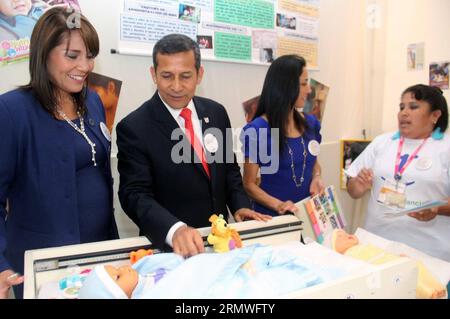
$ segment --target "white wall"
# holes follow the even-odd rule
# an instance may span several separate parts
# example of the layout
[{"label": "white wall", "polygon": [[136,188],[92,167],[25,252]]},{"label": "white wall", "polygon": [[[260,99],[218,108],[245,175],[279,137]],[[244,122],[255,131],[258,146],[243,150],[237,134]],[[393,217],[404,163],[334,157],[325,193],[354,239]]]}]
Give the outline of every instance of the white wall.
[{"label": "white wall", "polygon": [[365,36],[365,5],[363,1],[357,0],[321,0],[319,35],[319,72],[312,72],[310,76],[331,87],[322,124],[322,133],[323,139],[321,153],[318,158],[322,166],[324,182],[328,185],[335,185],[342,208],[345,213],[347,220],[351,223],[355,203],[346,192],[339,189],[340,147],[339,142],[341,138],[362,138],[361,132],[364,127],[363,117],[364,93],[364,88],[362,79],[364,74],[364,44],[362,40]]},{"label": "white wall", "polygon": [[[382,106],[382,131],[393,131],[397,129],[397,122],[396,118],[401,92],[409,86],[419,83],[429,84],[429,63],[433,62],[450,61],[450,43],[449,39],[450,21],[450,0],[392,0],[387,2],[387,22],[384,75],[385,82],[383,94],[384,98]],[[409,44],[425,42],[425,65],[423,71],[407,71],[406,62],[406,51]],[[445,89],[444,94],[448,103],[450,102],[450,91]]]}]

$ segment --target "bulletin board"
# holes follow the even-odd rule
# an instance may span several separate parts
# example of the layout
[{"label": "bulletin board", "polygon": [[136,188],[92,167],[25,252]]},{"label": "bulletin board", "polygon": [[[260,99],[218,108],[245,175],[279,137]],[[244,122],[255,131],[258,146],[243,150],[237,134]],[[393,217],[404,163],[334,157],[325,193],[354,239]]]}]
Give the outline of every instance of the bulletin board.
[{"label": "bulletin board", "polygon": [[138,0],[121,0],[121,7],[119,36],[117,53],[143,55],[151,55],[154,44],[162,37],[171,33],[181,33],[190,37],[198,43],[201,49],[202,58],[209,60],[241,62],[245,63],[266,64],[271,62],[278,56],[289,54],[297,54],[303,56],[306,60],[309,68],[317,68],[319,11],[319,0]]}]

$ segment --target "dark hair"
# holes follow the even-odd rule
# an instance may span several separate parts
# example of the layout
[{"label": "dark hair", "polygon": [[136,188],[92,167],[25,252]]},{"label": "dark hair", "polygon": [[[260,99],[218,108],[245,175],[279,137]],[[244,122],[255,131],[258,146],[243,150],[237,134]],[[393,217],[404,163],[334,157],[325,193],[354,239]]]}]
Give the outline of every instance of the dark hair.
[{"label": "dark hair", "polygon": [[160,39],[155,45],[153,49],[153,66],[156,71],[158,63],[157,60],[157,54],[165,55],[169,55],[183,52],[192,51],[194,52],[195,62],[195,67],[197,71],[200,69],[201,62],[201,58],[200,51],[198,44],[193,40],[187,36],[182,34],[169,34]]},{"label": "dark hair", "polygon": [[415,99],[419,101],[423,101],[427,102],[430,106],[430,112],[437,110],[441,110],[441,115],[438,120],[433,129],[439,128],[441,132],[445,132],[448,127],[448,108],[446,100],[441,89],[437,87],[420,84],[417,84],[406,89],[402,94],[403,97],[407,93],[411,93]]},{"label": "dark hair", "polygon": [[[96,30],[88,20],[79,12],[70,7],[53,7],[43,14],[37,22],[33,30],[30,42],[30,53],[29,62],[30,82],[22,88],[33,92],[40,103],[45,110],[54,115],[56,112],[56,106],[58,102],[57,90],[52,82],[47,66],[47,63],[50,52],[57,46],[61,44],[66,37],[70,37],[71,31],[78,31],[80,34],[89,53],[95,58],[99,52],[99,39]],[[86,110],[85,102],[87,91],[86,83],[84,87],[79,93],[72,93],[73,100],[77,106],[77,110],[84,114]],[[70,45],[70,40],[68,46]]]},{"label": "dark hair", "polygon": [[[306,61],[303,57],[296,55],[284,55],[274,60],[269,68],[265,78],[261,95],[254,118],[266,114],[271,128],[279,128],[279,148],[281,153],[284,148],[284,144],[286,139],[288,117],[295,107],[295,103],[300,93],[300,77],[306,65]],[[301,132],[305,132],[308,128],[307,122],[298,112],[294,111],[294,122],[297,128]]]}]

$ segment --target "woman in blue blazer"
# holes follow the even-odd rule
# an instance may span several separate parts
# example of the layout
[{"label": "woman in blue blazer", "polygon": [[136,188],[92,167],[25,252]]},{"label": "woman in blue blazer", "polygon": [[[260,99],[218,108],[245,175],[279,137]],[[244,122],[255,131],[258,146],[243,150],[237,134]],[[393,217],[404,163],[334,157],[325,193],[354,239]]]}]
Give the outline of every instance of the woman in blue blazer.
[{"label": "woman in blue blazer", "polygon": [[25,250],[113,239],[118,237],[113,212],[112,180],[110,166],[110,136],[105,124],[105,116],[102,102],[95,93],[87,89],[86,80],[94,65],[94,59],[99,51],[99,41],[95,29],[82,14],[79,21],[70,17],[73,12],[62,8],[53,8],[46,12],[35,25],[30,44],[30,81],[28,85],[0,96],[0,127],[2,131],[0,144],[0,297],[7,297],[10,286],[14,286],[16,297],[21,297],[23,277],[18,276],[15,272],[23,272]]}]

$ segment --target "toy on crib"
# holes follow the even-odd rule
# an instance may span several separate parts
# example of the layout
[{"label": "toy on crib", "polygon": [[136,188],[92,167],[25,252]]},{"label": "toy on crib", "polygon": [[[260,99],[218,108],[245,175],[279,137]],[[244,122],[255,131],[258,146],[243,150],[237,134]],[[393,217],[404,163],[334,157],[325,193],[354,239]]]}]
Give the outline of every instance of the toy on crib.
[{"label": "toy on crib", "polygon": [[242,242],[238,233],[235,229],[229,227],[222,214],[218,215],[214,214],[208,219],[212,223],[211,228],[211,234],[208,235],[207,239],[208,243],[212,244],[215,252],[227,252],[236,248],[242,248]]},{"label": "toy on crib", "polygon": [[73,299],[78,297],[78,292],[82,285],[84,280],[91,270],[87,269],[82,271],[80,273],[78,269],[76,270],[72,270],[70,275],[67,276],[63,278],[59,281],[59,289],[62,291],[65,298]]},{"label": "toy on crib", "polygon": [[153,250],[149,249],[147,250],[143,249],[139,249],[139,250],[131,252],[129,258],[130,256],[130,261],[131,265],[132,265],[138,261],[140,259],[148,255],[153,255]]}]

